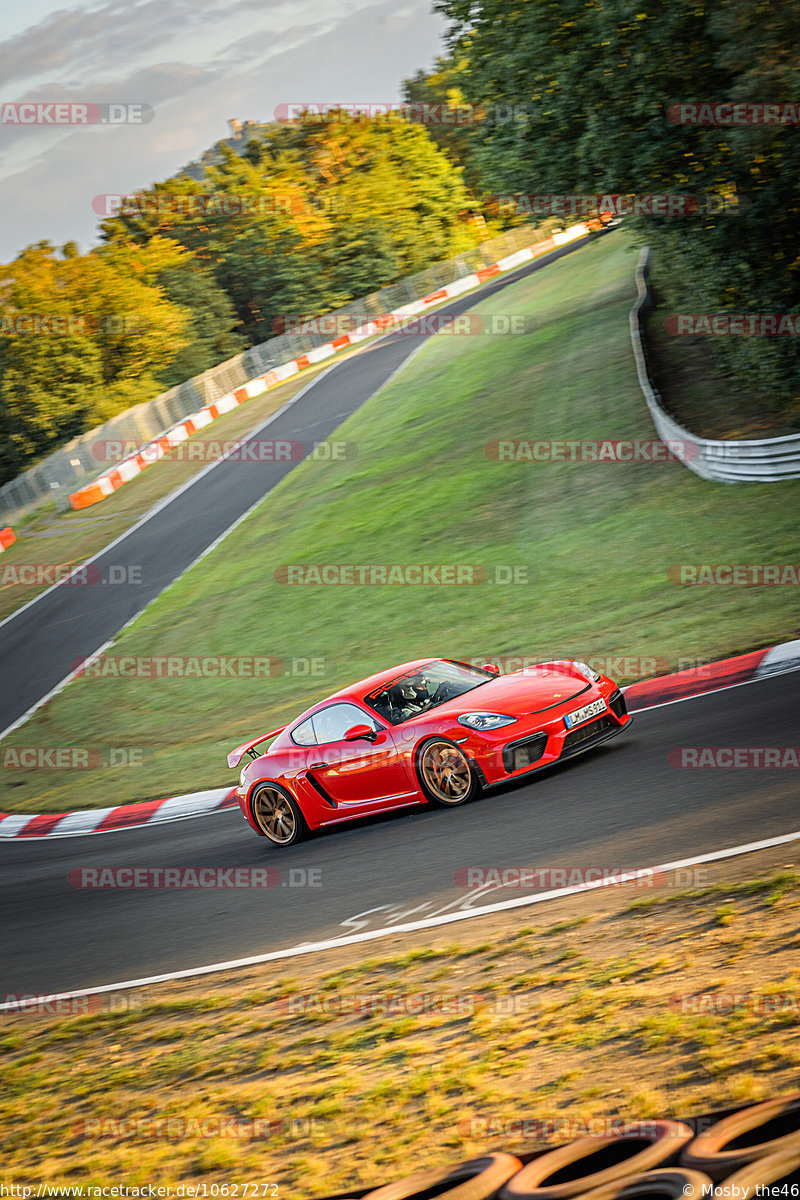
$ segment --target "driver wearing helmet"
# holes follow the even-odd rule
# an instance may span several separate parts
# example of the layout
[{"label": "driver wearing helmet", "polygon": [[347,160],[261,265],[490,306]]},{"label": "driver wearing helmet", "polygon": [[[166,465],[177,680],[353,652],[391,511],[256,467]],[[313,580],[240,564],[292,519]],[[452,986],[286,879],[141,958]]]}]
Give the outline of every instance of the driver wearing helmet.
[{"label": "driver wearing helmet", "polygon": [[399,682],[389,689],[387,696],[388,704],[391,710],[393,723],[398,723],[419,714],[429,705],[430,697],[427,681],[423,675],[419,674]]},{"label": "driver wearing helmet", "polygon": [[401,696],[406,706],[412,706],[421,710],[430,699],[427,680],[423,675],[418,675],[397,685]]}]

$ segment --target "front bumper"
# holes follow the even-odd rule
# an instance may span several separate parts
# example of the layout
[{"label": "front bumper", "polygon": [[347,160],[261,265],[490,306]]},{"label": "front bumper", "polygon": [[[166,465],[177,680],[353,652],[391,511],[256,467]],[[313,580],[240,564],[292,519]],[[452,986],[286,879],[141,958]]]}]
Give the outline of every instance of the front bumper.
[{"label": "front bumper", "polygon": [[[547,722],[541,722],[538,728],[533,728],[505,743],[498,737],[491,746],[472,738],[462,747],[480,772],[484,785],[489,788],[496,787],[515,779],[522,778],[591,749],[618,735],[631,724],[632,718],[627,712],[624,696],[615,686],[605,697],[607,708],[604,713],[571,730],[566,729],[562,711]],[[498,732],[507,733],[507,729]]]}]

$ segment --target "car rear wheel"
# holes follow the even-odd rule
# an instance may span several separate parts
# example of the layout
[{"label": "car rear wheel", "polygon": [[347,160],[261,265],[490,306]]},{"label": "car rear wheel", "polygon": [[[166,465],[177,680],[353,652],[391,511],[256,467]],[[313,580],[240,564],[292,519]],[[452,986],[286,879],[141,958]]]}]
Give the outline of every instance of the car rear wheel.
[{"label": "car rear wheel", "polygon": [[463,804],[475,795],[478,790],[478,783],[475,773],[463,751],[454,743],[444,739],[431,739],[420,747],[417,758],[417,771],[423,791],[435,803],[442,806],[451,807]]},{"label": "car rear wheel", "polygon": [[261,784],[254,793],[251,804],[253,817],[260,830],[273,844],[283,847],[288,846],[301,839],[308,830],[298,805],[284,790],[273,783]]}]

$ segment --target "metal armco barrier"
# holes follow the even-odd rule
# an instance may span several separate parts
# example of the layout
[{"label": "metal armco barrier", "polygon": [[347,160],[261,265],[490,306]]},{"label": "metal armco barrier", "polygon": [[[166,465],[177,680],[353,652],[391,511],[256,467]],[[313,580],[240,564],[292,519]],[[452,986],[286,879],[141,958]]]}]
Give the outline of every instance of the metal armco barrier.
[{"label": "metal armco barrier", "polygon": [[[800,433],[765,439],[734,441],[705,439],[687,430],[670,417],[661,405],[661,397],[652,384],[641,332],[641,313],[649,302],[647,279],[650,249],[646,247],[641,252],[636,273],[637,299],[630,313],[630,332],[639,383],[659,437],[666,443],[677,443],[674,452],[688,468],[702,478],[724,483],[767,482],[800,478]],[[688,452],[682,452],[681,446],[687,447]]]}]

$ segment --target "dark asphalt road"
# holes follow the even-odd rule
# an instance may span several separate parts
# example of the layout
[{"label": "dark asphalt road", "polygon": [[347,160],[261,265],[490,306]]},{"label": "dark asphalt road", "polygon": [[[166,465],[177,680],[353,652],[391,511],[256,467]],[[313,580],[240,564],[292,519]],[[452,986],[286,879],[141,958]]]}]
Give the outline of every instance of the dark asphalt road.
[{"label": "dark asphalt road", "polygon": [[[94,561],[101,578],[126,578],[125,568],[137,567],[141,581],[111,585],[79,586],[60,584],[0,626],[0,735],[69,675],[75,662],[96,652],[193,562],[216,539],[275,486],[296,463],[220,462]],[[425,336],[391,336],[333,367],[287,410],[268,422],[268,439],[297,441],[308,444],[325,440],[350,415],[360,407],[416,349]],[[585,239],[560,248],[472,294],[435,311],[457,315],[484,298],[583,245]],[[265,424],[244,441],[255,441],[264,436]]]},{"label": "dark asphalt road", "polygon": [[[682,770],[668,765],[668,751],[679,746],[790,746],[796,744],[799,673],[790,673],[638,714],[630,730],[611,743],[521,785],[487,795],[464,808],[451,811],[423,808],[321,834],[284,852],[271,848],[247,828],[237,810],[200,819],[99,836],[40,842],[14,841],[3,849],[0,906],[5,947],[2,994],[45,993],[89,987],[213,963],[435,914],[447,905],[464,906],[472,895],[454,884],[455,871],[470,866],[630,869],[663,863],[794,831],[800,814],[796,770]],[[320,886],[204,890],[79,890],[69,884],[68,873],[82,867],[264,867],[279,867],[283,883],[316,869]],[[478,904],[522,893],[493,893]]]}]

